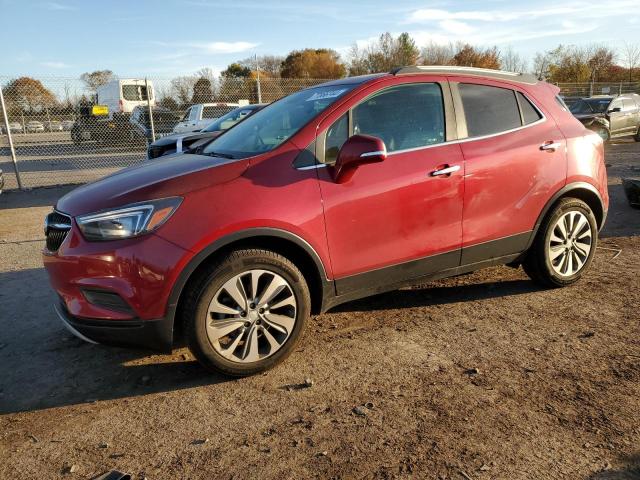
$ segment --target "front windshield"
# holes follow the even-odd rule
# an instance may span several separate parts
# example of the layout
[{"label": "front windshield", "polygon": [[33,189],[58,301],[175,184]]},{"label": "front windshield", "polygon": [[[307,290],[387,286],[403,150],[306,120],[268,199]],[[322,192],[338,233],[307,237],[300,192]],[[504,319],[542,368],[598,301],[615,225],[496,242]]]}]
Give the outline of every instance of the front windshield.
[{"label": "front windshield", "polygon": [[283,143],[321,112],[351,89],[354,85],[334,85],[303,90],[288,96],[278,101],[254,114],[208,144],[202,153],[212,155],[219,154],[233,158],[245,158],[273,150]]},{"label": "front windshield", "polygon": [[229,128],[237,123],[252,113],[254,109],[252,108],[238,108],[222,116],[216,120],[208,126],[201,131],[204,132],[215,132],[229,129]]},{"label": "front windshield", "polygon": [[583,99],[577,102],[570,107],[571,113],[576,114],[605,113],[611,101],[611,98],[591,98],[589,99]]}]

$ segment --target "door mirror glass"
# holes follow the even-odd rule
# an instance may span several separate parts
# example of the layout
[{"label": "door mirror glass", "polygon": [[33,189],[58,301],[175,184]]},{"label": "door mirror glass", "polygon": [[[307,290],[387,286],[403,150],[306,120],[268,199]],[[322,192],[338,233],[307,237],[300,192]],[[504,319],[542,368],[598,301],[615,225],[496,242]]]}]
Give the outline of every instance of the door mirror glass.
[{"label": "door mirror glass", "polygon": [[354,135],[347,140],[339,150],[336,162],[333,168],[333,177],[336,183],[345,183],[351,178],[358,167],[365,164],[381,162],[386,159],[387,155],[386,147],[383,141],[379,138],[367,135]]}]

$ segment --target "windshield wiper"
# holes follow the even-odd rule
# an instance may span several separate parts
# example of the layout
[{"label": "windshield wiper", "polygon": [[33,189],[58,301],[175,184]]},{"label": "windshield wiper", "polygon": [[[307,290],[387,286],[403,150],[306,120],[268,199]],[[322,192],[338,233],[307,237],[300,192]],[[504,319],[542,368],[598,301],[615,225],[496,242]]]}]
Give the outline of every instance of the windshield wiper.
[{"label": "windshield wiper", "polygon": [[224,158],[229,159],[234,159],[236,158],[232,155],[218,152],[205,152],[207,153],[202,153],[202,155]]}]

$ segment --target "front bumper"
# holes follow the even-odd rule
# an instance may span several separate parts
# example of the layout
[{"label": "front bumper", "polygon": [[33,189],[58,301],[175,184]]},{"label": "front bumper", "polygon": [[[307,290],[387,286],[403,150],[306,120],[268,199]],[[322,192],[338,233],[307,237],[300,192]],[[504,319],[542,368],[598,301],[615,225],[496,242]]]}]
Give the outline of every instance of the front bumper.
[{"label": "front bumper", "polygon": [[75,336],[87,342],[118,346],[146,348],[167,353],[171,352],[173,336],[173,320],[167,317],[156,320],[132,320],[115,322],[106,320],[84,319],[70,315],[65,306],[61,302],[54,305],[54,309],[66,328]]}]

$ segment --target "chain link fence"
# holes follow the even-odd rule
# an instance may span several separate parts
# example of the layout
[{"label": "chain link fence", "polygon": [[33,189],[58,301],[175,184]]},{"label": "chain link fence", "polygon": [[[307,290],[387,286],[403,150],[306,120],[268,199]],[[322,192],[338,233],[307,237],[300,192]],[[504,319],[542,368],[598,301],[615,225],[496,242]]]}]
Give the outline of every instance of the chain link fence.
[{"label": "chain link fence", "polygon": [[587,97],[597,95],[621,95],[627,93],[640,93],[640,83],[636,82],[594,82],[592,83],[559,83],[555,84],[561,89],[561,94],[566,97]]},{"label": "chain link fence", "polygon": [[[0,76],[8,122],[0,114],[0,165],[5,177],[5,190],[20,187],[16,173],[17,168],[22,188],[84,183],[145,160],[148,145],[153,139],[179,131],[194,131],[202,128],[218,117],[240,105],[271,102],[291,93],[327,81],[320,79],[227,78],[209,76],[184,76],[172,78],[138,78],[118,79],[98,88],[92,88],[77,78],[49,77],[40,78]],[[640,93],[640,83],[560,83],[561,93],[566,97],[581,97],[593,95],[615,95],[632,92]],[[11,132],[15,155],[11,151],[7,129]]]},{"label": "chain link fence", "polygon": [[[23,188],[28,188],[89,182],[120,169],[143,161],[147,155],[147,146],[155,139],[176,132],[187,132],[202,129],[219,117],[242,105],[258,103],[268,103],[294,92],[327,81],[322,79],[229,78],[194,76],[185,76],[174,78],[121,78],[94,89],[77,79],[58,77],[33,78],[27,77],[0,77],[7,116],[7,126],[0,111],[0,166],[5,176],[5,189]],[[12,155],[7,129],[11,134],[15,155],[15,163]]]}]

